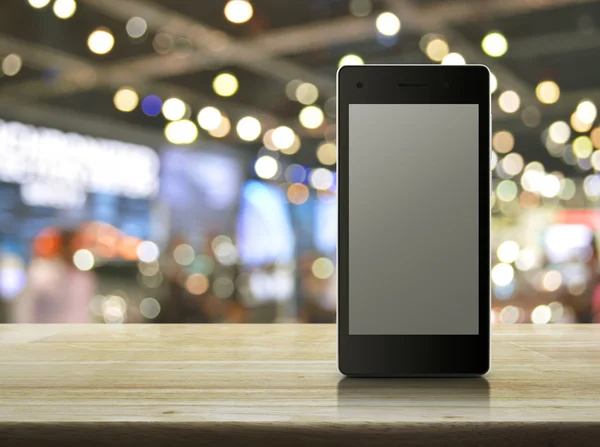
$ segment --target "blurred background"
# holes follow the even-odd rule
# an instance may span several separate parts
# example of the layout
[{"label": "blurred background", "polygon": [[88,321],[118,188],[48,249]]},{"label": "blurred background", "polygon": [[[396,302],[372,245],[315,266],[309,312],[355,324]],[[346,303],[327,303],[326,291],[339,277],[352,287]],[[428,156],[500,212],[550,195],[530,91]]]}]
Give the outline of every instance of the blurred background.
[{"label": "blurred background", "polygon": [[492,237],[493,322],[500,323],[600,322],[597,232],[600,227],[600,127],[595,127],[600,88],[600,3],[582,0],[162,0],[4,0],[0,5],[0,322],[198,323],[205,322],[335,322],[336,226],[335,72],[340,65],[367,63],[455,64],[484,63],[493,72]]}]

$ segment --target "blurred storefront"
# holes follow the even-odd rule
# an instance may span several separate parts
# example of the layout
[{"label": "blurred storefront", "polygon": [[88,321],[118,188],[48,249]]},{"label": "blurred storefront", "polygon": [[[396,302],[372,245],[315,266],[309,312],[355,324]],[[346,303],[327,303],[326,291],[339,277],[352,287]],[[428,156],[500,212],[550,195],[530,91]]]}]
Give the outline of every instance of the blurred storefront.
[{"label": "blurred storefront", "polygon": [[[3,321],[44,322],[67,321],[67,311],[53,315],[68,288],[63,283],[72,277],[58,273],[56,264],[89,274],[92,286],[83,285],[72,293],[85,295],[86,311],[80,310],[76,322],[94,321],[111,323],[153,321],[170,322],[267,321],[334,321],[335,302],[333,277],[336,233],[335,196],[332,191],[318,195],[310,183],[311,169],[295,164],[275,166],[281,173],[279,182],[265,182],[258,177],[252,158],[240,150],[221,143],[182,148],[167,146],[155,148],[15,122],[0,121],[0,229],[0,296],[3,302]],[[288,186],[285,176],[293,181]],[[47,293],[49,287],[59,288]]]},{"label": "blurred storefront", "polygon": [[[491,69],[492,118],[492,317],[496,323],[600,321],[600,287],[598,283],[598,201],[600,197],[600,137],[597,114],[600,47],[594,38],[600,19],[600,3],[562,0],[544,2],[492,0],[472,5],[463,1],[285,0],[233,0],[219,2],[102,0],[11,0],[0,3],[0,321],[42,322],[331,322],[335,321],[336,285],[335,251],[337,224],[336,189],[336,69],[346,64],[485,64]],[[435,281],[436,271],[422,273]],[[452,172],[448,172],[448,188],[452,188]]]}]

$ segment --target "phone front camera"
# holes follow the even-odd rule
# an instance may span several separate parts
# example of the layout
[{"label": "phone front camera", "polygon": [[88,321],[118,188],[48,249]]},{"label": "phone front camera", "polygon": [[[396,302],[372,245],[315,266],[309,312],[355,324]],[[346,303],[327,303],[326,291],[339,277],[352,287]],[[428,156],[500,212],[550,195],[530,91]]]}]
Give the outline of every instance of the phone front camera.
[{"label": "phone front camera", "polygon": [[363,87],[363,83],[361,82],[359,82],[356,84],[357,88],[361,88]]}]

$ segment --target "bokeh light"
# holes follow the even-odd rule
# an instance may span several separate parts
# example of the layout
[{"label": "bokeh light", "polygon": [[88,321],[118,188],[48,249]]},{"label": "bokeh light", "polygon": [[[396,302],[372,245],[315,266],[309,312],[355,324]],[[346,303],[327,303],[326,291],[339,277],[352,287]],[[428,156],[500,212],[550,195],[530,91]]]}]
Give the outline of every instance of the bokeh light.
[{"label": "bokeh light", "polygon": [[179,244],[173,251],[173,257],[177,264],[184,266],[190,265],[195,259],[196,255],[193,247],[188,244]]},{"label": "bokeh light", "polygon": [[149,276],[147,275],[142,275],[141,277],[141,281],[142,285],[148,288],[156,288],[160,287],[163,282],[164,278],[161,272],[159,272],[154,275]]},{"label": "bokeh light", "polygon": [[595,149],[600,149],[600,127],[597,127],[592,130],[590,134],[590,138],[592,142]]},{"label": "bokeh light", "polygon": [[514,294],[515,290],[515,286],[514,282],[512,282],[505,286],[503,286],[493,285],[493,292],[496,298],[501,300],[505,300],[511,298]]},{"label": "bokeh light", "polygon": [[371,0],[351,0],[349,4],[349,10],[351,14],[357,17],[365,17],[369,15],[372,11],[373,7]]},{"label": "bokeh light", "polygon": [[573,180],[568,178],[560,179],[560,188],[559,195],[560,199],[565,200],[571,200],[575,196],[576,192],[576,186]]},{"label": "bokeh light", "polygon": [[600,151],[596,150],[591,154],[590,161],[592,166],[595,171],[600,171]]},{"label": "bokeh light", "polygon": [[239,86],[237,78],[233,74],[229,73],[221,73],[214,78],[213,83],[213,88],[216,94],[225,97],[229,97],[233,95],[237,92]]},{"label": "bokeh light", "polygon": [[364,60],[359,56],[355,54],[347,54],[340,59],[337,66],[341,67],[345,65],[360,65],[364,64]]},{"label": "bokeh light", "polygon": [[597,109],[595,105],[592,101],[588,100],[582,100],[578,105],[576,111],[577,118],[583,123],[588,124],[593,123],[596,118],[597,114]]},{"label": "bokeh light", "polygon": [[594,122],[590,122],[586,123],[580,120],[579,116],[578,116],[577,112],[573,112],[573,113],[570,118],[570,123],[573,130],[579,133],[583,133],[588,132],[592,127]]},{"label": "bokeh light", "polygon": [[332,186],[334,181],[334,177],[333,173],[329,170],[324,168],[318,168],[311,171],[310,177],[310,183],[315,189],[322,190],[328,190]]},{"label": "bokeh light", "polygon": [[519,203],[523,209],[529,209],[537,207],[540,203],[540,197],[538,194],[524,190],[519,193]]},{"label": "bokeh light", "polygon": [[17,75],[20,71],[23,64],[22,59],[19,55],[15,54],[8,54],[2,61],[2,72],[7,76],[13,76]]},{"label": "bokeh light", "polygon": [[133,38],[139,38],[143,37],[146,33],[148,28],[147,22],[143,18],[139,17],[133,17],[127,21],[126,27],[126,31],[129,36]]},{"label": "bokeh light", "polygon": [[482,48],[484,52],[488,55],[492,57],[499,57],[505,54],[508,48],[508,43],[505,37],[501,34],[497,32],[493,32],[488,34],[483,38],[482,43]]},{"label": "bokeh light", "polygon": [[72,17],[75,13],[77,9],[77,3],[73,0],[55,0],[53,7],[53,11],[56,16],[61,19],[68,19]]},{"label": "bokeh light", "polygon": [[162,111],[163,115],[167,120],[172,121],[176,121],[181,120],[185,116],[187,108],[185,103],[181,99],[177,98],[168,98],[164,103],[162,107]]},{"label": "bokeh light", "polygon": [[333,274],[335,270],[335,266],[331,260],[327,258],[322,257],[315,260],[312,265],[311,269],[314,276],[319,279],[326,279],[330,278]]},{"label": "bokeh light", "polygon": [[271,151],[278,151],[279,149],[275,144],[272,137],[275,129],[268,129],[268,130],[264,132],[262,138],[262,142],[265,148]]},{"label": "bokeh light", "polygon": [[141,314],[146,318],[151,320],[156,318],[160,314],[161,308],[160,303],[156,299],[149,297],[143,299],[140,303],[139,309]]},{"label": "bokeh light", "polygon": [[50,0],[28,0],[28,3],[34,8],[38,9],[46,7],[50,2]]},{"label": "bokeh light", "polygon": [[294,141],[290,147],[288,148],[284,148],[280,149],[281,153],[288,155],[292,155],[298,152],[301,147],[301,141],[298,135],[295,135]]},{"label": "bokeh light", "polygon": [[551,198],[556,197],[560,192],[561,184],[559,178],[552,174],[547,174],[541,178],[539,187],[539,191],[544,197]]},{"label": "bokeh light", "polygon": [[553,81],[547,80],[539,83],[536,88],[536,96],[539,101],[544,104],[553,104],[557,102],[560,96],[560,89],[558,85]]},{"label": "bokeh light", "polygon": [[154,95],[147,95],[142,101],[142,109],[145,114],[149,116],[156,116],[160,114],[162,109],[162,100],[158,96]]},{"label": "bokeh light", "polygon": [[123,87],[116,92],[113,99],[114,104],[117,110],[124,112],[130,112],[134,110],[137,106],[139,102],[139,97],[136,91],[128,87]]},{"label": "bokeh light", "polygon": [[509,264],[503,263],[499,263],[494,266],[491,271],[491,278],[494,283],[499,286],[505,286],[509,284],[513,280],[514,276],[514,271],[513,267]]},{"label": "bokeh light", "polygon": [[588,175],[584,180],[583,186],[584,192],[590,199],[596,199],[600,198],[600,177],[597,175]]},{"label": "bokeh light", "polygon": [[502,180],[498,185],[496,189],[496,194],[499,199],[504,202],[509,202],[513,200],[517,197],[518,192],[518,188],[516,184],[511,180]]},{"label": "bokeh light", "polygon": [[518,243],[514,241],[508,240],[510,241],[505,241],[498,247],[497,252],[497,257],[501,262],[510,264],[516,260],[519,254],[520,250]]},{"label": "bokeh light", "polygon": [[289,186],[287,190],[287,196],[289,201],[294,204],[299,205],[304,204],[308,199],[310,194],[309,189],[306,185],[299,183],[294,183]]},{"label": "bokeh light", "polygon": [[253,8],[250,2],[246,0],[229,0],[225,6],[224,11],[225,16],[231,23],[239,24],[247,22],[253,15]]},{"label": "bokeh light", "polygon": [[324,118],[324,113],[319,107],[315,106],[307,106],[302,109],[299,116],[299,120],[302,125],[306,128],[311,129],[316,129],[323,124]]},{"label": "bokeh light", "polygon": [[256,160],[254,168],[257,175],[258,176],[263,179],[270,179],[274,178],[277,174],[279,170],[279,165],[278,161],[274,158],[270,156],[265,155],[260,157]]},{"label": "bokeh light", "polygon": [[307,178],[307,169],[300,165],[296,164],[291,164],[286,168],[285,173],[285,178],[288,182],[293,183],[303,183]]},{"label": "bokeh light", "polygon": [[92,52],[99,55],[103,55],[109,53],[114,46],[115,40],[112,34],[109,29],[103,28],[99,28],[92,32],[89,36],[87,42],[88,47],[90,50]]},{"label": "bokeh light", "polygon": [[490,160],[490,170],[492,171],[496,168],[498,161],[498,156],[496,152],[492,151],[491,153]]},{"label": "bokeh light", "polygon": [[[138,264],[138,269],[141,274],[145,276],[153,276],[159,273],[160,267],[160,263],[156,260],[148,262],[140,261]],[[137,256],[137,246],[136,248],[136,258]],[[151,257],[153,256],[149,256],[149,258]],[[158,246],[157,249],[158,251]]]},{"label": "bokeh light", "polygon": [[516,268],[522,271],[528,271],[536,267],[537,263],[537,259],[535,253],[532,249],[522,249],[519,253],[515,261]]},{"label": "bokeh light", "polygon": [[590,157],[594,148],[592,142],[589,137],[585,136],[579,136],[573,141],[572,148],[573,152],[577,158],[586,158]]},{"label": "bokeh light", "polygon": [[564,144],[569,140],[571,132],[569,125],[563,121],[557,121],[552,124],[548,129],[548,135],[555,143]]},{"label": "bokeh light", "polygon": [[73,263],[78,270],[84,271],[88,271],[93,268],[95,263],[93,254],[89,250],[85,249],[80,249],[75,252],[73,256]]},{"label": "bokeh light", "polygon": [[103,300],[101,305],[102,309],[102,314],[105,322],[109,324],[120,324],[125,322],[127,309],[127,305],[125,301],[122,296],[116,295],[107,295]]},{"label": "bokeh light", "polygon": [[192,144],[198,137],[198,128],[191,120],[180,120],[178,121],[173,121],[168,123],[165,128],[165,138],[171,143],[179,145]]},{"label": "bokeh light", "polygon": [[492,140],[492,145],[495,151],[501,154],[505,154],[509,152],[513,149],[515,142],[514,136],[511,132],[504,130],[494,133]]},{"label": "bokeh light", "polygon": [[297,94],[296,96],[297,88],[303,83],[301,80],[297,79],[293,79],[286,84],[285,91],[287,97],[291,100],[296,101],[297,99]]},{"label": "bokeh light", "polygon": [[519,95],[515,92],[510,90],[506,90],[500,95],[498,99],[499,107],[506,113],[515,113],[519,109],[520,105],[520,99]]},{"label": "bokeh light", "polygon": [[212,131],[218,128],[222,122],[223,116],[219,110],[214,107],[208,106],[201,109],[197,116],[197,120],[201,128],[202,128],[208,131]]},{"label": "bokeh light", "polygon": [[522,170],[524,166],[524,161],[523,157],[519,154],[515,153],[511,153],[504,157],[501,162],[502,164],[502,170],[509,176],[515,176],[519,174]]},{"label": "bokeh light", "polygon": [[336,164],[337,160],[337,152],[335,144],[327,142],[324,142],[318,146],[317,151],[317,158],[321,164],[329,166]]},{"label": "bokeh light", "polygon": [[497,90],[498,86],[498,81],[496,77],[493,73],[490,72],[490,93],[492,94]]},{"label": "bokeh light", "polygon": [[237,133],[240,138],[245,141],[251,142],[256,140],[260,136],[261,132],[261,125],[259,121],[255,118],[251,116],[246,116],[238,121],[236,128]]},{"label": "bokeh light", "polygon": [[235,264],[238,258],[237,248],[229,238],[225,236],[221,236],[223,237],[218,237],[213,240],[213,248],[217,261],[224,265],[229,266]]},{"label": "bokeh light", "polygon": [[553,292],[559,289],[562,283],[562,276],[560,272],[556,270],[549,270],[543,275],[542,284],[543,289],[549,292]]},{"label": "bokeh light", "polygon": [[400,31],[401,25],[399,18],[394,14],[390,12],[383,12],[377,17],[376,22],[376,27],[378,31],[382,34],[386,36],[394,36]]},{"label": "bokeh light", "polygon": [[441,63],[444,65],[465,65],[466,63],[464,57],[460,54],[456,52],[453,52],[449,53],[443,58]]},{"label": "bokeh light", "polygon": [[159,54],[166,54],[170,52],[173,48],[175,42],[173,36],[165,32],[157,33],[152,42],[153,47],[155,51]]},{"label": "bokeh light", "polygon": [[429,41],[426,46],[425,52],[428,57],[433,61],[437,62],[441,62],[449,53],[449,47],[446,41],[440,38],[434,38]]},{"label": "bokeh light", "polygon": [[137,255],[139,260],[145,263],[152,263],[158,260],[160,255],[160,251],[158,247],[154,242],[150,241],[142,241],[137,248]]},{"label": "bokeh light", "polygon": [[535,307],[531,314],[531,319],[532,323],[537,324],[545,324],[549,323],[552,315],[550,308],[546,305],[540,305]]},{"label": "bokeh light", "polygon": [[235,290],[235,286],[233,282],[230,278],[226,277],[218,277],[214,282],[212,286],[212,290],[216,297],[223,299],[228,298],[232,296]]},{"label": "bokeh light", "polygon": [[209,288],[210,284],[209,280],[205,275],[198,273],[194,273],[189,276],[186,280],[185,285],[186,289],[190,294],[195,295],[201,295],[207,292]]},{"label": "bokeh light", "polygon": [[280,150],[290,148],[294,143],[295,138],[295,134],[293,130],[286,126],[279,126],[273,130],[271,135],[271,139],[275,148]]},{"label": "bokeh light", "polygon": [[222,116],[221,121],[218,127],[214,129],[210,130],[208,130],[208,133],[212,136],[216,138],[222,138],[228,135],[231,130],[231,123],[228,117],[224,116]]},{"label": "bokeh light", "polygon": [[518,307],[512,306],[506,306],[500,312],[499,316],[501,323],[506,324],[513,324],[518,322],[521,316],[521,313]]},{"label": "bokeh light", "polygon": [[317,101],[319,94],[318,88],[313,84],[306,82],[304,82],[299,84],[295,90],[295,99],[302,104],[306,105],[310,105]]}]

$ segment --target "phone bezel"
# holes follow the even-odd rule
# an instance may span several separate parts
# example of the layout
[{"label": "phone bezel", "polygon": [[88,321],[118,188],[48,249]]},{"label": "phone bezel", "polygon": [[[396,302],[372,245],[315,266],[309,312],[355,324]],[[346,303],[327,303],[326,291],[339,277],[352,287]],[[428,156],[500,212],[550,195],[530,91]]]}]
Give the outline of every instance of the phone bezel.
[{"label": "phone bezel", "polygon": [[[338,310],[337,317],[338,339],[338,368],[341,373],[351,376],[389,377],[398,376],[477,376],[487,373],[490,367],[490,317],[491,299],[490,276],[490,194],[491,180],[490,165],[491,103],[489,70],[483,65],[444,66],[439,65],[361,65],[341,67],[338,71],[337,80],[338,206]],[[349,199],[348,195],[349,187],[349,104],[479,104],[479,149],[478,153],[479,207],[479,335],[349,335]],[[363,88],[356,88],[359,81]]]}]

